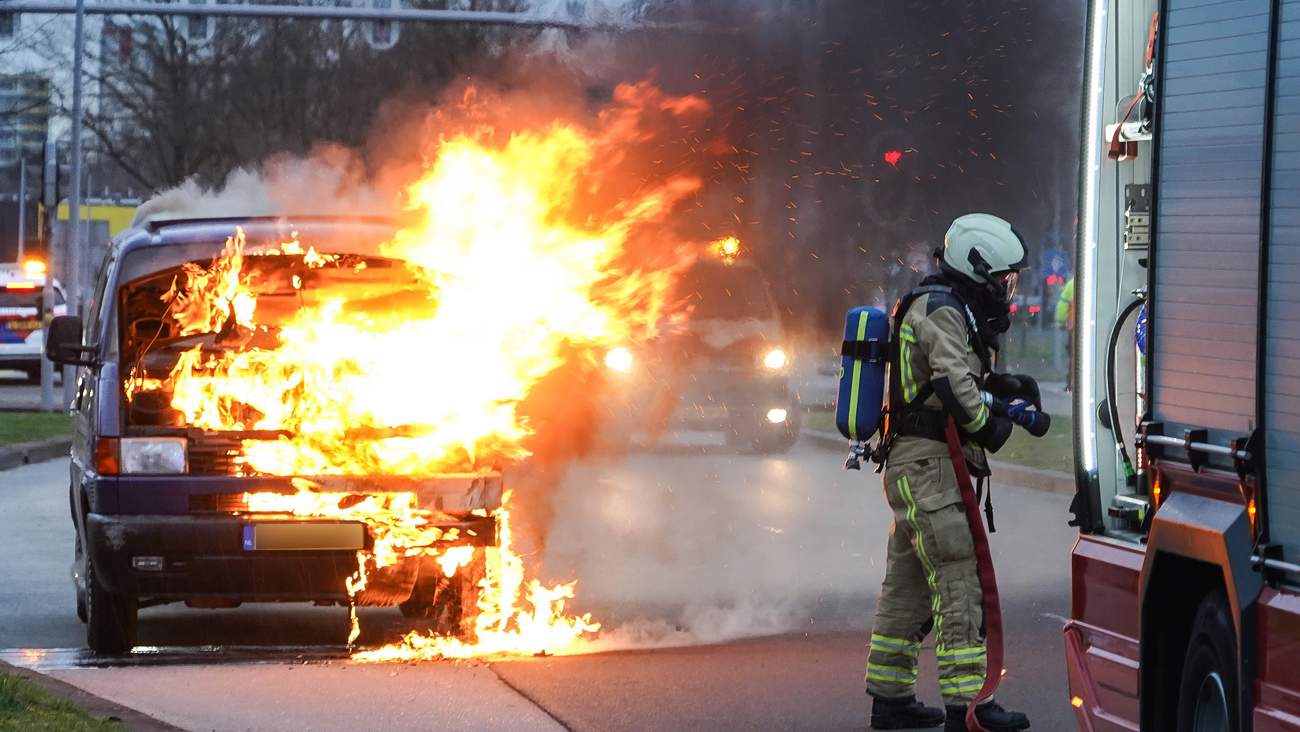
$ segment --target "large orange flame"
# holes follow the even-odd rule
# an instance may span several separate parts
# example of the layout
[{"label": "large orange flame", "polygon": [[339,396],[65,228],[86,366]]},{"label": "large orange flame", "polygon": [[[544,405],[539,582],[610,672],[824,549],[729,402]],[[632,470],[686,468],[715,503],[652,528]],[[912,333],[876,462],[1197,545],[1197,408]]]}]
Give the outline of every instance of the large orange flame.
[{"label": "large orange flame", "polygon": [[[379,308],[357,306],[346,293],[307,287],[294,275],[302,306],[287,316],[267,316],[248,262],[267,253],[250,253],[243,230],[235,233],[211,265],[188,264],[163,300],[180,333],[237,333],[237,347],[186,350],[165,380],[131,374],[127,396],[162,389],[185,424],[211,431],[272,431],[278,439],[245,439],[237,462],[245,473],[295,476],[478,473],[495,470],[528,456],[525,440],[534,428],[518,409],[537,384],[570,359],[596,360],[602,350],[647,337],[667,314],[673,276],[690,265],[689,249],[671,247],[671,258],[639,257],[637,241],[668,241],[668,214],[701,184],[694,176],[653,177],[619,168],[649,136],[638,120],[643,113],[682,115],[703,109],[700,100],[667,98],[651,85],[631,85],[616,91],[617,105],[592,125],[554,120],[504,133],[489,125],[454,132],[442,130],[420,177],[406,188],[407,223],[377,249],[385,259],[400,261],[422,296],[396,299]],[[511,549],[509,505],[498,508],[499,546],[488,549],[473,641],[410,634],[400,645],[358,655],[364,660],[558,651],[600,626],[589,617],[564,614],[573,584],[548,587],[527,578],[522,558]],[[469,553],[402,494],[373,496],[352,504],[300,480],[297,494],[256,493],[244,497],[251,511],[365,521],[375,541],[346,587],[353,597],[367,586],[367,572],[413,556],[434,556],[449,577],[470,562]],[[269,254],[298,256],[311,268],[365,267],[367,262],[320,252],[296,240],[278,244]]]}]

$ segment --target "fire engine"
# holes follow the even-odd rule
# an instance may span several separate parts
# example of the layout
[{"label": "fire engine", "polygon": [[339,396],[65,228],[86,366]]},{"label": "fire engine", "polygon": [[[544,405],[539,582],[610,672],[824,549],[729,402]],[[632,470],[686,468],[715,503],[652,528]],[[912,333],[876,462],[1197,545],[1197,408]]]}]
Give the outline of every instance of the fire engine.
[{"label": "fire engine", "polygon": [[1064,632],[1071,700],[1081,730],[1300,730],[1300,418],[1300,15],[1300,0],[1090,0],[1087,25],[1074,348],[1077,494],[1071,509],[1080,534],[1072,554],[1072,613]]}]

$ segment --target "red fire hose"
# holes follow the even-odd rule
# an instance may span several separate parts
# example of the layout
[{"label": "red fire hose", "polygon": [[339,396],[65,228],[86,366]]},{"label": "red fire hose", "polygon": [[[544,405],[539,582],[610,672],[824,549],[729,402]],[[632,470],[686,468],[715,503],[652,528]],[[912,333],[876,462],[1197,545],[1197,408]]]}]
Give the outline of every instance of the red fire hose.
[{"label": "red fire hose", "polygon": [[983,687],[967,708],[966,727],[970,732],[988,732],[978,722],[975,716],[976,705],[992,697],[1000,682],[1003,665],[1003,638],[1000,602],[990,548],[972,481],[961,446],[954,420],[950,416],[945,427],[946,439],[973,540],[978,573],[983,597],[983,614],[987,662]]}]

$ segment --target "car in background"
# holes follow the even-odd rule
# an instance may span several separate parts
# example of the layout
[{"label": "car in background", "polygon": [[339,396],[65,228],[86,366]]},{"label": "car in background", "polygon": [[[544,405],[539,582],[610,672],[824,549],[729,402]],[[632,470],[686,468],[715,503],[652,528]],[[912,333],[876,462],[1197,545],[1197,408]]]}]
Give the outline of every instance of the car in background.
[{"label": "car in background", "polygon": [[607,443],[654,447],[665,432],[678,431],[722,433],[728,446],[747,452],[776,453],[786,452],[798,440],[801,412],[789,379],[793,359],[767,279],[757,263],[729,256],[700,258],[677,284],[676,295],[686,304],[687,316],[682,322],[665,326],[659,336],[640,348],[614,348],[605,354],[604,363],[615,393],[606,422]]},{"label": "car in background", "polygon": [[[41,301],[47,278],[46,266],[41,260],[28,260],[24,262],[0,264],[0,371],[11,370],[23,372],[31,383],[39,382],[44,344],[44,324],[41,314]],[[63,315],[67,312],[65,294],[59,282],[53,281],[54,301],[52,315]]]}]

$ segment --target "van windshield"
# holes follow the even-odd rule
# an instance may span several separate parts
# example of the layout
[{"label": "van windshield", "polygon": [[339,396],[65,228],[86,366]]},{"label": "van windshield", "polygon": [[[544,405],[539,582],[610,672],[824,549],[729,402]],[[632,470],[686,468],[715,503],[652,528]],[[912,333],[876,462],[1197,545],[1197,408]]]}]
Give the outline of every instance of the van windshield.
[{"label": "van windshield", "polygon": [[215,260],[189,262],[151,273],[122,285],[118,294],[122,371],[128,390],[128,425],[185,426],[169,406],[171,396],[168,378],[184,354],[198,349],[208,358],[220,353],[279,349],[281,330],[306,314],[329,308],[332,316],[350,322],[433,307],[429,289],[403,261],[351,254],[322,256],[309,254],[246,255],[235,274],[240,284],[237,296],[228,296],[234,289],[223,290]]}]

